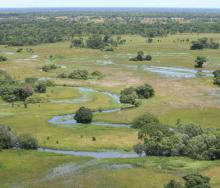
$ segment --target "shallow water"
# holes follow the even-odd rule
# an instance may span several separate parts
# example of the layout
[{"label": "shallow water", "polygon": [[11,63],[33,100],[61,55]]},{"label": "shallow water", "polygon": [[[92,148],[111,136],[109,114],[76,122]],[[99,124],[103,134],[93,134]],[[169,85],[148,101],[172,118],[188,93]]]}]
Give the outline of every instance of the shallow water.
[{"label": "shallow water", "polygon": [[202,70],[202,72],[197,71],[199,70],[183,68],[167,67],[158,66],[140,65],[123,65],[126,67],[132,69],[138,70],[138,69],[159,74],[162,76],[174,78],[195,78],[200,76],[211,77],[212,75],[212,71],[204,70]]},{"label": "shallow water", "polygon": [[96,63],[100,65],[109,65],[114,64],[112,60],[97,60]]},{"label": "shallow water", "polygon": [[[91,88],[81,87],[76,87],[81,93],[82,94],[80,98],[76,99],[72,99],[56,100],[51,100],[52,103],[70,103],[75,104],[87,102],[92,99],[87,95],[85,94],[92,93],[101,93],[108,96],[112,98],[112,99],[115,103],[120,104],[120,97],[117,95],[109,92],[99,91]],[[75,114],[66,114],[68,115],[63,115],[55,116],[48,120],[48,123],[55,125],[80,125],[74,118]],[[129,125],[125,124],[117,124],[102,122],[92,122],[91,124],[99,126],[103,126],[120,127],[129,127]],[[116,112],[121,110],[121,108],[116,108],[112,109],[106,109],[94,112],[95,113],[109,113]]]},{"label": "shallow water", "polygon": [[79,151],[75,151],[59,150],[49,149],[39,148],[38,151],[43,152],[53,153],[60,154],[70,155],[77,156],[86,157],[90,157],[98,159],[107,158],[134,158],[139,156],[136,153],[132,152],[128,152],[112,151],[94,152]]}]

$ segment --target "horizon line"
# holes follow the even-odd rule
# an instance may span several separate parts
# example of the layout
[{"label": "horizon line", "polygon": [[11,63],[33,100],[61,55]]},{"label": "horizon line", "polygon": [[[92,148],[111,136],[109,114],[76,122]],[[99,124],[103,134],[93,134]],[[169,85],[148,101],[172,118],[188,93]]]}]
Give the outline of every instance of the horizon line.
[{"label": "horizon line", "polygon": [[144,9],[148,8],[157,9],[220,9],[220,7],[215,8],[213,7],[206,7],[208,8],[202,7],[124,7],[120,6],[116,7],[112,6],[114,7],[88,7],[81,6],[71,7],[46,7],[40,6],[38,7],[0,7],[0,9],[22,9],[37,8],[64,8],[68,9],[69,8],[69,9],[74,8],[120,8],[135,9]]}]

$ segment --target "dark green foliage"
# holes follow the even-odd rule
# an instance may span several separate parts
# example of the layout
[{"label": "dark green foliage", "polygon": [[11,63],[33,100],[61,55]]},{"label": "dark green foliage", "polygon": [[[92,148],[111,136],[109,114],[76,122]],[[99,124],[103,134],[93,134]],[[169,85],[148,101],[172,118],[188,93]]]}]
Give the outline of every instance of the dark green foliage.
[{"label": "dark green foliage", "polygon": [[180,184],[182,183],[175,181],[177,180],[171,180],[168,184],[163,187],[166,188],[185,188]]},{"label": "dark green foliage", "polygon": [[134,87],[128,87],[130,88],[125,88],[125,89],[121,91],[120,98],[120,102],[123,103],[127,103],[135,105],[133,104],[135,104],[137,99],[138,99],[138,96],[136,92]]},{"label": "dark green foliage", "polygon": [[218,85],[220,85],[220,70],[216,70],[213,72],[214,78],[213,84]]},{"label": "dark green foliage", "polygon": [[74,79],[80,79],[87,80],[89,77],[89,72],[86,70],[75,70],[67,76],[69,77],[67,78]]},{"label": "dark green foliage", "polygon": [[211,188],[210,182],[210,178],[205,176],[203,176],[199,174],[190,174],[188,175],[183,177],[183,178],[185,181],[185,188]]},{"label": "dark green foliage", "polygon": [[213,84],[220,86],[220,77],[218,77],[214,79]]},{"label": "dark green foliage", "polygon": [[135,90],[139,98],[144,99],[144,98],[146,99],[150,98],[154,96],[154,89],[149,84],[145,84],[145,85],[137,87]]},{"label": "dark green foliage", "polygon": [[137,87],[137,88],[132,87],[126,88],[125,89],[121,91],[120,98],[120,102],[123,103],[127,103],[132,104],[138,106],[139,104],[137,100],[140,99],[146,99],[150,98],[154,96],[154,89],[149,84],[145,84],[145,85]]},{"label": "dark green foliage", "polygon": [[37,149],[38,147],[38,141],[32,136],[28,134],[23,134],[19,136],[18,139],[19,146],[20,148],[29,150],[32,149]]},{"label": "dark green foliage", "polygon": [[148,38],[147,41],[148,43],[152,43],[153,41],[153,39],[152,38]]},{"label": "dark green foliage", "polygon": [[195,67],[198,68],[203,68],[203,64],[207,61],[205,57],[198,56],[195,61],[196,63]]},{"label": "dark green foliage", "polygon": [[61,67],[55,64],[48,64],[50,65],[46,65],[42,67],[42,71],[47,72],[48,72],[55,69],[59,68]]},{"label": "dark green foliage", "polygon": [[9,127],[4,126],[0,125],[0,148],[3,149],[8,149],[14,147],[17,142],[17,139],[15,135],[11,130]]},{"label": "dark green foliage", "polygon": [[97,49],[101,49],[105,47],[105,43],[100,35],[94,35],[90,36],[87,40],[87,46],[88,48]]},{"label": "dark green foliage", "polygon": [[138,157],[141,157],[145,150],[144,145],[140,144],[136,144],[138,145],[133,146],[133,150],[140,156]]},{"label": "dark green foliage", "polygon": [[97,79],[101,79],[103,76],[103,74],[99,71],[95,71],[91,73],[91,76]]},{"label": "dark green foliage", "polygon": [[7,57],[1,56],[0,57],[0,62],[7,61]]},{"label": "dark green foliage", "polygon": [[77,122],[78,123],[88,124],[92,122],[93,114],[91,110],[87,108],[83,107],[80,107],[78,111],[76,113],[74,117],[74,118]]},{"label": "dark green foliage", "polygon": [[23,48],[18,48],[16,52],[19,53],[23,51]]},{"label": "dark green foliage", "polygon": [[139,51],[138,53],[137,51],[137,56],[133,58],[130,59],[130,61],[151,61],[152,59],[153,58],[149,55],[147,55],[145,56],[143,51]]},{"label": "dark green foliage", "polygon": [[214,39],[203,38],[198,39],[197,41],[193,41],[192,43],[191,50],[196,50],[208,48],[211,49],[218,49],[219,47],[219,43],[216,43],[212,40]]},{"label": "dark green foliage", "polygon": [[214,77],[216,78],[220,77],[220,70],[215,70],[213,73]]},{"label": "dark green foliage", "polygon": [[143,126],[147,126],[149,124],[155,123],[159,123],[159,121],[154,115],[147,113],[145,113],[145,114],[133,120],[132,124],[132,128],[136,128],[139,129],[143,127]]},{"label": "dark green foliage", "polygon": [[76,38],[72,40],[70,47],[73,48],[71,47],[76,47],[83,48],[84,47],[84,43],[83,38]]},{"label": "dark green foliage", "polygon": [[204,130],[199,126],[191,123],[187,124],[178,124],[176,128],[168,128],[167,126],[160,124],[159,120],[150,114],[146,114],[141,116],[133,121],[132,126],[134,128],[138,128],[139,130],[138,134],[138,138],[143,141],[143,147],[145,150],[146,155],[165,156],[189,156],[190,158],[202,160],[214,160],[220,158],[220,137],[216,135],[214,131]]},{"label": "dark green foliage", "polygon": [[46,93],[47,86],[45,82],[42,81],[37,83],[36,84],[34,88],[35,92],[40,93]]}]

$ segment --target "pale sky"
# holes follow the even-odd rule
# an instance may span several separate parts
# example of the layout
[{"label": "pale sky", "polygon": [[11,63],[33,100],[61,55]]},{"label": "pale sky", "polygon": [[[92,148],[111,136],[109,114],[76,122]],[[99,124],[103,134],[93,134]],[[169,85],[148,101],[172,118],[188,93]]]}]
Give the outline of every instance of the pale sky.
[{"label": "pale sky", "polygon": [[0,8],[10,8],[37,7],[169,7],[190,8],[220,8],[220,0],[0,0]]}]

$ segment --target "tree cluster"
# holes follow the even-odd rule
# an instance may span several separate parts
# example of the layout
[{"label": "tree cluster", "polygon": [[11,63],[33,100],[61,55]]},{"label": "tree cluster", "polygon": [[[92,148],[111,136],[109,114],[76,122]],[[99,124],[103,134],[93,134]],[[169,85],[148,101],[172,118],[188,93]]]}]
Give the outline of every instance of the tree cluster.
[{"label": "tree cluster", "polygon": [[77,79],[87,80],[91,78],[92,79],[100,79],[104,76],[103,75],[102,73],[98,71],[93,71],[95,72],[90,73],[86,70],[76,70],[72,71],[72,72],[68,74],[69,73],[62,73],[58,74],[58,76],[56,77],[61,78]]},{"label": "tree cluster", "polygon": [[191,46],[191,50],[207,49],[218,49],[219,47],[219,43],[214,42],[213,39],[209,39],[205,37],[206,38],[201,38],[196,41],[193,41]]},{"label": "tree cluster", "polygon": [[214,78],[213,84],[214,83],[216,85],[220,86],[220,70],[216,70],[213,72]]},{"label": "tree cluster", "polygon": [[130,61],[151,61],[152,59],[151,55],[145,55],[143,51],[139,51],[138,53],[137,51],[137,56],[133,58],[130,58]]},{"label": "tree cluster", "polygon": [[9,149],[15,147],[21,148],[24,149],[37,149],[38,147],[38,143],[36,139],[32,136],[28,134],[23,134],[18,136],[14,133],[11,131],[10,127],[8,127],[0,125],[0,149]]},{"label": "tree cluster", "polygon": [[168,184],[163,187],[166,188],[211,188],[210,182],[210,178],[202,175],[200,174],[195,173],[193,174],[189,174],[183,177],[183,179],[185,182],[184,186],[179,182],[178,182],[175,180],[171,180]]},{"label": "tree cluster", "polygon": [[[186,124],[178,123],[175,128],[171,128],[166,125],[161,124],[158,119],[151,115],[146,114],[134,120],[132,126],[139,129],[138,138],[143,141],[143,146],[142,144],[143,151],[146,155],[163,156],[187,156],[194,159],[205,160],[214,160],[220,158],[220,136],[216,135],[214,130],[209,130],[203,129],[198,125],[192,123]],[[137,152],[140,153],[140,151]]]},{"label": "tree cluster", "polygon": [[134,105],[138,105],[138,99],[147,99],[153,97],[155,93],[154,89],[148,84],[144,84],[146,85],[139,86],[135,88],[136,87],[132,87],[126,88],[125,89],[121,91],[120,98],[120,102],[122,103],[126,103]]}]

